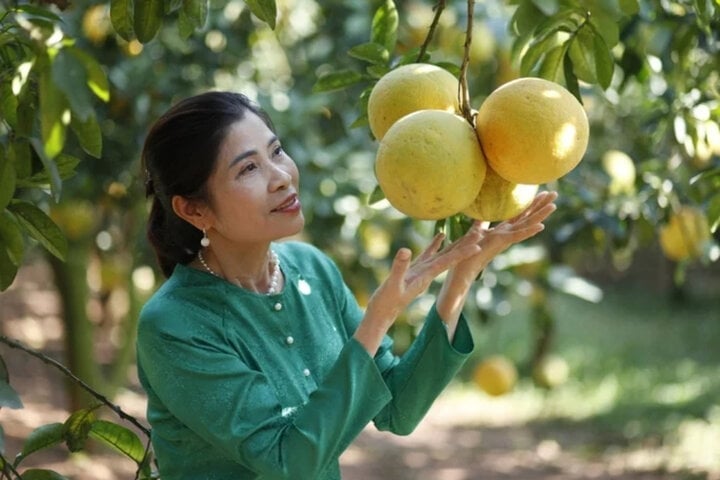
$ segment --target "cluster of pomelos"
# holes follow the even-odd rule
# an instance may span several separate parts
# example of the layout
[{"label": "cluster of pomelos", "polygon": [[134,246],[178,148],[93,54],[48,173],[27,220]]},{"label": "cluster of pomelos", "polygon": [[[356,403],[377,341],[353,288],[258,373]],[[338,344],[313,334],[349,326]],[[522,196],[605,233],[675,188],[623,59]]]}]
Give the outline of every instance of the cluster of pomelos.
[{"label": "cluster of pomelos", "polygon": [[471,122],[461,115],[458,99],[459,82],[451,73],[435,65],[416,63],[398,67],[381,78],[371,91],[368,106],[368,118],[371,131],[379,143],[375,167],[375,173],[380,187],[390,204],[406,215],[420,220],[438,220],[461,213],[483,221],[505,220],[518,214],[532,201],[540,185],[560,178],[576,167],[586,151],[589,133],[588,119],[580,102],[565,88],[551,81],[528,77],[513,80],[492,91],[481,104]]}]

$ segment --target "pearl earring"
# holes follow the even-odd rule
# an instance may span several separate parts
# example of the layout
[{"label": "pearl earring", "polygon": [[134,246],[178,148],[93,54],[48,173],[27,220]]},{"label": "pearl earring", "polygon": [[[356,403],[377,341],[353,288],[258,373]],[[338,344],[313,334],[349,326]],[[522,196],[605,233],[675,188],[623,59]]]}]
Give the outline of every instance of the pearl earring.
[{"label": "pearl earring", "polygon": [[202,247],[208,247],[210,244],[210,239],[207,237],[206,230],[202,228],[203,236],[200,242],[200,243]]}]

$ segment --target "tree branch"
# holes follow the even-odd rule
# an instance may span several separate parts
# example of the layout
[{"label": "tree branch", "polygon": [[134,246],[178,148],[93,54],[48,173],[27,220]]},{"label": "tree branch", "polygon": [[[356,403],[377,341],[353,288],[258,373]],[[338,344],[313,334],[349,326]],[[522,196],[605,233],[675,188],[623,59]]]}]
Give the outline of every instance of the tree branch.
[{"label": "tree branch", "polygon": [[446,5],[446,0],[439,0],[437,4],[434,9],[435,10],[435,14],[425,39],[422,45],[419,53],[417,59],[418,62],[423,61],[422,60],[433,37],[436,29],[439,22],[440,17]]},{"label": "tree branch", "polygon": [[56,368],[101,402],[107,406],[112,410],[121,418],[133,424],[139,429],[148,437],[150,437],[150,430],[139,422],[136,418],[125,412],[118,406],[109,401],[106,397],[96,391],[82,380],[75,375],[66,367],[57,361],[43,354],[23,345],[21,342],[9,338],[4,335],[0,335],[0,341],[12,348],[19,349],[32,356],[39,359],[43,362]]},{"label": "tree branch", "polygon": [[474,15],[474,0],[468,0],[467,4],[467,20],[466,33],[464,47],[463,59],[460,71],[458,99],[462,115],[471,125],[474,125],[472,110],[470,104],[470,99],[469,90],[467,82],[467,70],[470,60],[470,49],[472,42],[472,35]]},{"label": "tree branch", "polygon": [[22,478],[18,471],[14,467],[0,452],[0,462],[2,462],[3,467],[0,473],[1,474],[0,479],[6,478],[10,479],[11,477],[9,475],[6,477],[8,469],[14,475],[17,480]]}]

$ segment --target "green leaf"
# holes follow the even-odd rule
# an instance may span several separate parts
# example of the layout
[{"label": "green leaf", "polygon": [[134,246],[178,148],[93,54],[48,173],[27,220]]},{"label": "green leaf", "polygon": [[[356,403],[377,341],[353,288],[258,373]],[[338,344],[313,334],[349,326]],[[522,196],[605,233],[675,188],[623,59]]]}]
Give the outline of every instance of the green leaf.
[{"label": "green leaf", "polygon": [[0,83],[0,117],[4,118],[11,128],[16,128],[17,120],[18,98],[13,94],[10,82]]},{"label": "green leaf", "polygon": [[[77,157],[65,154],[61,154],[54,160],[54,165],[60,179],[61,180],[65,180],[70,178],[75,175],[76,171],[75,170],[80,161]],[[25,188],[42,187],[47,186],[50,182],[50,176],[46,170],[42,170],[28,178],[18,179],[17,186],[19,188]]]},{"label": "green leaf", "polygon": [[364,80],[364,76],[357,71],[346,69],[322,75],[317,81],[313,87],[313,92],[324,92],[343,89],[351,85],[356,84]]},{"label": "green leaf", "polygon": [[62,23],[62,19],[56,14],[49,10],[45,8],[27,4],[22,4],[14,7],[14,10],[18,12],[22,12],[30,16],[32,16],[46,19],[56,23]]},{"label": "green leaf", "polygon": [[44,147],[44,154],[51,159],[60,153],[64,147],[66,135],[66,122],[69,122],[69,107],[66,99],[62,91],[57,88],[53,81],[51,73],[49,69],[44,69],[39,76],[39,94],[40,120],[42,139]]},{"label": "green leaf", "polygon": [[563,75],[563,60],[567,50],[566,44],[555,48],[546,54],[540,65],[538,72],[538,75],[542,78],[560,83]]},{"label": "green leaf", "polygon": [[45,469],[28,469],[20,476],[21,480],[70,480],[69,478],[62,475],[54,471]]},{"label": "green leaf", "polygon": [[13,282],[17,274],[18,268],[11,260],[8,255],[6,249],[0,249],[0,291],[5,291]]},{"label": "green leaf", "polygon": [[374,189],[371,193],[368,198],[368,205],[372,205],[377,203],[385,199],[386,197],[384,193],[379,185],[376,185]]},{"label": "green leaf", "polygon": [[96,158],[100,158],[102,150],[102,135],[100,127],[93,112],[85,121],[82,121],[73,117],[70,126],[77,137],[83,150],[90,155]]},{"label": "green leaf", "polygon": [[594,29],[597,34],[601,36],[609,48],[614,47],[619,41],[619,31],[618,20],[600,10],[594,9],[590,16],[589,25]]},{"label": "green leaf", "polygon": [[0,382],[10,383],[9,382],[9,372],[7,368],[7,366],[1,354],[0,356]]},{"label": "green leaf", "polygon": [[15,266],[20,266],[24,253],[24,245],[22,233],[14,216],[7,210],[3,209],[0,213],[0,242],[3,247],[0,251],[4,251],[11,264]]},{"label": "green leaf", "polygon": [[13,159],[8,154],[2,144],[0,144],[0,211],[2,211],[8,204],[13,197],[15,192],[17,175],[15,171]]},{"label": "green leaf", "polygon": [[372,64],[376,64],[386,66],[389,60],[389,52],[384,46],[373,42],[369,42],[363,44],[357,45],[351,48],[348,52],[350,56],[367,62]]},{"label": "green leaf", "polygon": [[112,447],[133,460],[138,464],[142,463],[145,457],[145,448],[143,444],[135,433],[123,426],[115,423],[103,420],[96,420],[91,426],[89,436],[101,441]]},{"label": "green leaf", "polygon": [[374,79],[379,79],[381,78],[390,71],[390,67],[383,65],[371,65],[366,68],[367,73]]},{"label": "green leaf", "polygon": [[590,28],[582,28],[577,33],[570,43],[569,49],[568,53],[572,61],[574,72],[580,80],[593,84],[597,82],[595,67],[594,37]]},{"label": "green leaf", "polygon": [[162,0],[135,0],[134,4],[133,21],[134,30],[138,40],[142,43],[150,42],[156,35],[162,25],[163,19],[164,8]]},{"label": "green leaf", "polygon": [[539,62],[550,52],[566,43],[571,36],[568,32],[556,30],[539,41],[532,43],[522,57],[520,69],[523,76],[527,76],[531,74]]},{"label": "green leaf", "polygon": [[619,0],[619,5],[622,12],[623,13],[629,16],[636,15],[639,11],[639,0]]},{"label": "green leaf", "polygon": [[164,13],[166,16],[176,11],[181,8],[183,1],[184,0],[165,0],[164,3]]},{"label": "green leaf", "polygon": [[32,204],[22,201],[17,201],[9,205],[8,208],[16,217],[21,227],[22,227],[45,248],[53,255],[63,261],[67,251],[67,240],[58,226],[41,210]]},{"label": "green leaf", "polygon": [[376,11],[372,19],[371,34],[371,42],[381,45],[389,52],[393,52],[395,48],[397,40],[397,32],[399,21],[399,17],[397,9],[393,0],[385,0],[381,6]]},{"label": "green leaf", "polygon": [[44,148],[38,139],[31,137],[30,142],[45,168],[45,172],[47,173],[52,195],[56,202],[59,200],[62,186],[56,163],[48,157]]},{"label": "green leaf", "polygon": [[19,409],[23,408],[22,402],[19,396],[15,390],[6,382],[0,380],[0,407],[5,407],[13,409]]},{"label": "green leaf", "polygon": [[82,409],[72,413],[64,423],[63,436],[68,449],[72,452],[81,451],[84,447],[95,419],[94,409]]},{"label": "green leaf", "polygon": [[578,100],[582,104],[583,102],[582,97],[580,92],[578,79],[574,73],[572,61],[568,55],[565,55],[563,63],[563,69],[566,87]]},{"label": "green leaf", "polygon": [[714,235],[720,226],[720,194],[715,194],[711,199],[708,206],[707,211],[708,219],[710,226],[711,231]]},{"label": "green leaf", "polygon": [[603,89],[607,89],[610,85],[613,75],[615,63],[610,49],[601,36],[595,34],[593,41],[595,63],[595,67],[598,81],[600,85]]},{"label": "green leaf", "polygon": [[61,423],[52,423],[38,427],[28,435],[24,443],[22,450],[16,458],[14,464],[16,466],[28,456],[36,452],[62,443],[63,439],[64,425]]},{"label": "green leaf", "polygon": [[277,9],[275,0],[244,0],[252,13],[259,19],[267,23],[273,31],[276,27]]},{"label": "green leaf", "polygon": [[558,0],[532,0],[532,2],[544,15],[548,16],[552,16],[556,14],[559,8],[559,4]]},{"label": "green leaf", "polygon": [[196,30],[202,29],[207,21],[209,5],[208,0],[182,0],[182,7],[179,13],[178,24],[180,33],[183,38],[187,38]]},{"label": "green leaf", "polygon": [[101,65],[88,53],[80,49],[73,47],[67,47],[65,50],[72,54],[75,58],[81,62],[85,70],[88,87],[96,97],[105,102],[109,101],[110,97],[110,88],[107,76]]},{"label": "green leaf", "polygon": [[61,49],[53,59],[51,67],[51,75],[53,83],[63,92],[69,104],[73,117],[78,116],[81,120],[85,120],[89,115],[93,113],[93,107],[90,94],[86,87],[87,77],[84,66],[77,57],[68,52],[67,49]]},{"label": "green leaf", "polygon": [[516,36],[521,37],[527,35],[531,35],[541,21],[545,20],[546,17],[541,13],[543,12],[531,2],[526,1],[520,3],[510,20],[509,28]]},{"label": "green leaf", "polygon": [[125,40],[129,42],[135,37],[133,23],[134,13],[133,0],[110,0],[110,16],[113,27],[118,34]]}]

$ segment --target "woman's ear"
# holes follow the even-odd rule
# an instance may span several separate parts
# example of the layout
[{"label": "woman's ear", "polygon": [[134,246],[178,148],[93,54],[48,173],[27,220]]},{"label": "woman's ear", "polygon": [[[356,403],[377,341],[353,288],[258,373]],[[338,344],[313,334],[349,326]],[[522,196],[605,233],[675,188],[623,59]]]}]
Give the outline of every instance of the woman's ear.
[{"label": "woman's ear", "polygon": [[199,200],[191,199],[178,195],[173,195],[171,202],[173,210],[177,216],[201,230],[209,228],[209,213],[206,205]]}]

